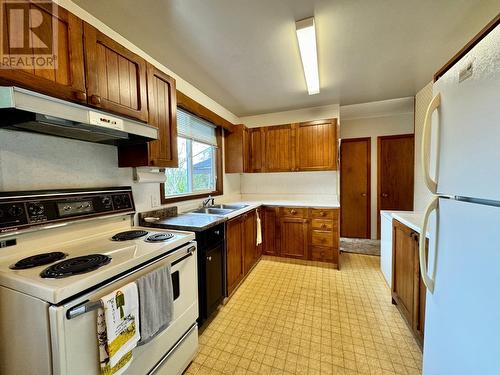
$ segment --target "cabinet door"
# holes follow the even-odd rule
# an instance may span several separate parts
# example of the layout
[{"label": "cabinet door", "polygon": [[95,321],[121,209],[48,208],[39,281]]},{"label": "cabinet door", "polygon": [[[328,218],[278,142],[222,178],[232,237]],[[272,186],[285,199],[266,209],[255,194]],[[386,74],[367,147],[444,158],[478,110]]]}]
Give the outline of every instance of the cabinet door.
[{"label": "cabinet door", "polygon": [[412,328],[413,328],[415,300],[415,272],[417,259],[415,255],[415,242],[414,238],[415,234],[411,229],[400,223],[394,220],[393,229],[393,275],[392,290],[393,298],[400,310],[402,314]]},{"label": "cabinet door", "polygon": [[231,294],[242,279],[244,274],[243,269],[243,231],[242,220],[238,217],[227,222],[226,232],[227,262],[227,285],[228,295]]},{"label": "cabinet door", "polygon": [[[42,4],[31,1],[22,4],[41,16],[43,21],[41,25],[37,30],[37,34],[42,42],[51,41],[58,49],[53,51],[56,56],[56,63],[53,69],[35,69],[31,68],[17,69],[10,69],[5,65],[0,66],[0,84],[19,86],[62,99],[72,101],[86,103],[86,95],[83,50],[83,23],[81,19],[55,4]],[[4,51],[14,55],[20,52],[10,44],[8,33],[3,34]],[[7,22],[5,8],[10,2],[1,1],[4,26]],[[18,35],[24,35],[24,30],[17,30]],[[32,57],[36,56],[34,48]]]},{"label": "cabinet door", "polygon": [[149,119],[148,123],[158,128],[159,132],[159,139],[155,141],[149,142],[149,153],[150,165],[160,167],[178,167],[177,139],[176,104],[176,89],[175,80],[150,64],[148,64],[148,97]]},{"label": "cabinet door", "polygon": [[282,217],[280,221],[280,255],[282,256],[303,259],[307,259],[308,255],[307,237],[308,229],[307,219],[288,217]]},{"label": "cabinet door", "polygon": [[205,272],[206,298],[207,318],[217,309],[223,298],[223,281],[222,274],[223,276],[222,267],[223,263],[222,258],[223,244],[205,253]]},{"label": "cabinet door", "polygon": [[295,169],[295,161],[294,148],[291,125],[281,125],[279,126],[274,126],[266,127],[264,131],[265,132],[264,169],[267,172],[276,172],[291,171]]},{"label": "cabinet door", "polygon": [[244,256],[244,274],[248,273],[255,263],[256,259],[256,215],[255,211],[251,211],[253,212],[248,213],[243,216],[243,228]]},{"label": "cabinet door", "polygon": [[263,252],[264,254],[276,256],[279,255],[276,238],[277,236],[277,209],[273,207],[264,207],[263,212]]},{"label": "cabinet door", "polygon": [[295,126],[296,132],[296,170],[305,171],[330,170],[336,169],[337,152],[336,119],[325,121],[316,121],[299,124]]},{"label": "cabinet door", "polygon": [[133,53],[92,26],[84,23],[86,71],[88,101],[90,105],[112,112],[134,118],[143,121],[148,121],[146,73],[146,64],[145,60]]},{"label": "cabinet door", "polygon": [[250,163],[249,136],[249,132],[245,125],[239,124],[234,126],[232,133],[225,133],[224,140],[225,172],[228,173],[243,173],[250,172]]},{"label": "cabinet door", "polygon": [[249,168],[250,172],[263,172],[263,157],[264,159],[263,150],[263,142],[264,138],[262,128],[256,128],[254,129],[249,129],[248,134],[249,138],[248,143],[250,159]]}]

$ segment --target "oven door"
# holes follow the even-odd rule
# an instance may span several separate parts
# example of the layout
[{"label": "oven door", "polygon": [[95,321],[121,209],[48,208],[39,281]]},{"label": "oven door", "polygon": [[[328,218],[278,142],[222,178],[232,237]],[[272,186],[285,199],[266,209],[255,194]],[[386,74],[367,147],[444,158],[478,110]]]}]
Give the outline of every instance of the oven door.
[{"label": "oven door", "polygon": [[[180,339],[190,332],[198,316],[197,275],[197,258],[196,251],[192,252],[197,243],[193,242],[166,255],[136,269],[101,287],[62,306],[53,306],[49,308],[52,349],[53,373],[63,375],[100,375],[98,352],[96,324],[97,318],[97,309],[92,310],[67,318],[82,305],[98,301],[101,297],[142,276],[158,268],[170,263],[174,290],[174,314],[171,324],[162,332],[146,344],[133,349],[133,361],[125,373],[134,374],[147,374],[158,366],[178,343]],[[183,349],[184,357],[194,356],[197,349],[197,335],[189,339],[190,347]]]}]

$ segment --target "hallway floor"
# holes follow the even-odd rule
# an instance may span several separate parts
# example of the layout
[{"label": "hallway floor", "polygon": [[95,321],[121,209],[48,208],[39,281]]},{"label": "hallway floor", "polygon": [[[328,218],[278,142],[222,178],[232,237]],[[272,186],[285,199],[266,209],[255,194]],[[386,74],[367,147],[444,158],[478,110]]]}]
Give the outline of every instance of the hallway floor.
[{"label": "hallway floor", "polygon": [[265,257],[261,260],[233,296],[201,334],[199,353],[185,374],[412,374],[420,374],[422,357],[419,347],[396,307],[391,304],[391,294],[379,269],[379,257],[343,253],[341,271],[311,262]]}]

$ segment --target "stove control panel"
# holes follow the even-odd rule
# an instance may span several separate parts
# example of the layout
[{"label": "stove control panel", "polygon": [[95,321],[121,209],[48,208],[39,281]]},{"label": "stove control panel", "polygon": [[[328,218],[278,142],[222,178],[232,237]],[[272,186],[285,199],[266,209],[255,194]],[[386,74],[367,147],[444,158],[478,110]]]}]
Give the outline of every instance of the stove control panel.
[{"label": "stove control panel", "polygon": [[131,188],[121,188],[96,189],[80,190],[46,191],[0,193],[0,234],[19,230],[39,225],[76,220],[84,218],[103,216],[120,213],[127,214],[135,213],[135,210]]}]

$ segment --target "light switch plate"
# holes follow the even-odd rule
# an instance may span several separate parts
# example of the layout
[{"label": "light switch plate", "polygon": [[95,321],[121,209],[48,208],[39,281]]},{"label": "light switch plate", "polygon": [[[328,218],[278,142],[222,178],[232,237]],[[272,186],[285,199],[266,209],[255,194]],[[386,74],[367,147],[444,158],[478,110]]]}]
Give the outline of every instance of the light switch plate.
[{"label": "light switch plate", "polygon": [[153,194],[149,197],[151,197],[151,206],[152,208],[156,208],[160,206],[160,200],[158,195],[154,194]]}]

